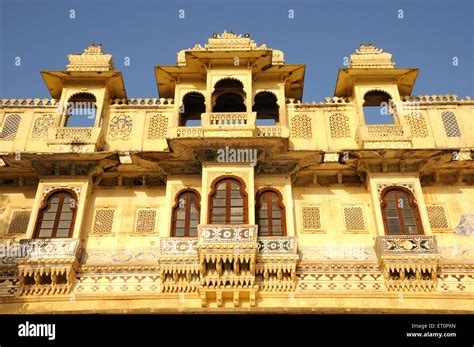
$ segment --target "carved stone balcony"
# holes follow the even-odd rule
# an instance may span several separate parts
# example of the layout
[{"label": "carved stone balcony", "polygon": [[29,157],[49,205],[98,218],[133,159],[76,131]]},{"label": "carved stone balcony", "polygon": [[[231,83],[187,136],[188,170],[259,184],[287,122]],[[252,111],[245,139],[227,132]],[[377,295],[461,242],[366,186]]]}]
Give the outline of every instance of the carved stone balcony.
[{"label": "carved stone balcony", "polygon": [[272,236],[270,237],[258,237],[258,254],[256,268],[257,281],[261,290],[274,291],[281,291],[294,290],[296,285],[296,268],[299,257],[297,250],[297,241],[295,237]]},{"label": "carved stone balcony", "polygon": [[203,308],[207,305],[210,300],[215,300],[218,306],[223,306],[226,300],[231,300],[235,306],[239,306],[241,299],[248,299],[251,306],[256,306],[256,294],[258,290],[271,291],[287,291],[295,289],[296,281],[296,269],[298,258],[296,237],[257,237],[257,225],[199,225],[199,237],[169,237],[160,239],[160,255],[159,259],[161,278],[161,292],[198,292]]},{"label": "carved stone balcony", "polygon": [[232,298],[235,307],[239,305],[241,297],[248,297],[251,306],[255,306],[258,287],[255,283],[255,268],[258,248],[257,239],[257,225],[213,225],[199,225],[199,240],[197,246],[200,267],[201,281],[199,291],[202,306],[206,306],[209,298],[215,298],[217,306],[223,306],[225,298]]},{"label": "carved stone balcony", "polygon": [[205,113],[201,114],[201,121],[204,137],[215,137],[219,138],[238,137],[255,137],[256,113],[254,112],[250,112],[232,113],[224,112],[222,113]]},{"label": "carved stone balcony", "polygon": [[357,130],[356,136],[356,140],[362,148],[384,149],[387,148],[412,148],[411,135],[411,131],[409,125],[393,124],[371,124],[369,125],[360,125]]},{"label": "carved stone balcony", "polygon": [[195,292],[200,282],[199,273],[200,268],[196,246],[198,241],[198,237],[169,237],[160,239],[160,256],[159,260],[161,280],[161,292]]},{"label": "carved stone balcony", "polygon": [[423,235],[392,235],[388,236],[379,236],[376,241],[376,252],[384,278],[387,289],[392,290],[427,291],[436,289],[437,272],[440,256],[437,247],[436,237]]},{"label": "carved stone balcony", "polygon": [[78,239],[65,238],[63,239],[28,239],[20,240],[20,256],[18,260],[19,289],[20,295],[41,295],[68,294],[73,286],[78,263],[77,257],[79,241]]},{"label": "carved stone balcony", "polygon": [[101,128],[99,127],[58,127],[48,129],[48,137],[47,142],[51,151],[64,153],[77,152],[83,153],[94,152],[98,148],[102,146],[103,142]]}]

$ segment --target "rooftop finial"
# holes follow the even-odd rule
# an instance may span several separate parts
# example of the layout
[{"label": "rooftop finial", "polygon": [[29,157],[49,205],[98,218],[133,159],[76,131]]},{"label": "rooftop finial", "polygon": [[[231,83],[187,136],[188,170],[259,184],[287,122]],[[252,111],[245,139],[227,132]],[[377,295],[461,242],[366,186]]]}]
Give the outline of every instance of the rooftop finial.
[{"label": "rooftop finial", "polygon": [[361,43],[358,49],[356,49],[355,53],[350,56],[350,61],[349,68],[394,68],[395,64],[391,61],[392,54],[385,52],[381,49],[374,46],[373,43],[369,43],[366,45]]}]

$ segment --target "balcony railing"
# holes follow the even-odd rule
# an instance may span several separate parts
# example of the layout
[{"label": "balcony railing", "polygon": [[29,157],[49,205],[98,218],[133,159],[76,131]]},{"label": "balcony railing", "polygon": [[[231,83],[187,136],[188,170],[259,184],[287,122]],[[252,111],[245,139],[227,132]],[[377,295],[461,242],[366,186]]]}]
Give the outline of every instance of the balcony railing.
[{"label": "balcony railing", "polygon": [[96,143],[100,132],[101,127],[59,127],[49,129],[48,138],[48,142],[55,143],[63,143],[70,144],[70,143],[87,144]]},{"label": "balcony railing", "polygon": [[48,130],[48,138],[47,142],[50,147],[53,146],[54,150],[62,152],[78,151],[83,152],[93,152],[99,145],[100,147],[102,141],[101,136],[101,127],[59,127],[57,128],[52,128]]},{"label": "balcony railing", "polygon": [[287,127],[279,126],[257,126],[256,129],[256,136],[259,137],[285,137],[285,138],[289,137],[289,130]]},{"label": "balcony railing", "polygon": [[203,127],[222,128],[228,128],[251,127],[255,127],[256,119],[256,112],[241,112],[235,113],[223,112],[221,113],[202,113],[201,118]]},{"label": "balcony railing", "polygon": [[272,254],[297,254],[297,245],[295,237],[275,236],[268,236],[264,237],[258,237],[258,251],[259,255]]},{"label": "balcony railing", "polygon": [[375,247],[386,286],[388,290],[406,290],[411,291],[430,290],[435,290],[437,279],[437,272],[440,256],[437,247],[436,237],[425,235],[391,235],[387,236],[378,236]]},{"label": "balcony railing", "polygon": [[225,225],[211,224],[209,225],[199,225],[199,243],[230,243],[253,242],[257,241],[257,225],[231,225],[233,224]]},{"label": "balcony railing", "polygon": [[420,235],[387,235],[387,236],[378,236],[376,245],[378,253],[383,256],[390,255],[401,255],[405,254],[409,255],[416,254],[437,254],[438,252],[436,240],[436,236]]},{"label": "balcony railing", "polygon": [[356,136],[359,142],[366,148],[384,147],[385,148],[396,148],[403,147],[401,148],[411,147],[411,132],[409,126],[400,124],[372,124],[370,125],[362,125],[358,127]]}]

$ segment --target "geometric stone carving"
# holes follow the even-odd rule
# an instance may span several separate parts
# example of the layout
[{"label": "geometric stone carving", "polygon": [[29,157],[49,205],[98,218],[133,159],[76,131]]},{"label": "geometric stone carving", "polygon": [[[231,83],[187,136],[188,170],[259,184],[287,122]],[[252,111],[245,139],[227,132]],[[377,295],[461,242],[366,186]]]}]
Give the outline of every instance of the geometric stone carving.
[{"label": "geometric stone carving", "polygon": [[296,237],[258,237],[258,254],[256,268],[256,281],[261,291],[290,291],[295,289],[296,283],[296,268],[299,258],[297,251]]},{"label": "geometric stone carving", "polygon": [[3,126],[3,127],[0,133],[0,141],[12,141],[14,140],[20,124],[21,118],[19,115],[14,114],[12,115],[8,115],[5,120]]},{"label": "geometric stone carving", "polygon": [[376,185],[378,194],[380,196],[383,189],[387,187],[401,187],[405,188],[409,190],[414,194],[415,194],[415,188],[413,184],[407,183],[403,184],[393,183],[382,183]]},{"label": "geometric stone carving", "polygon": [[364,218],[363,207],[361,206],[347,206],[343,207],[345,230],[350,231],[362,231],[366,230]]},{"label": "geometric stone carving", "polygon": [[117,115],[112,118],[110,122],[108,137],[113,140],[118,139],[126,140],[130,138],[131,130],[132,132],[133,122],[131,117],[127,115],[121,114],[122,115]]},{"label": "geometric stone carving", "polygon": [[149,124],[148,133],[148,140],[162,139],[166,138],[167,134],[168,126],[168,118],[165,116],[160,114],[156,114],[156,115],[151,116]]},{"label": "geometric stone carving", "polygon": [[156,209],[138,209],[137,214],[137,218],[135,230],[137,232],[142,233],[154,232],[155,230],[157,211]]},{"label": "geometric stone carving", "polygon": [[435,230],[437,229],[441,230],[448,229],[449,227],[446,210],[444,206],[442,205],[427,205],[426,207],[431,229]]},{"label": "geometric stone carving", "polygon": [[238,306],[241,298],[247,297],[251,306],[255,306],[258,287],[255,282],[255,268],[258,249],[257,238],[257,225],[213,225],[198,225],[199,241],[197,245],[200,268],[200,284],[198,290],[201,301],[201,306],[206,307],[209,297],[215,297],[217,306],[221,307],[225,296],[232,296],[234,306]]},{"label": "geometric stone carving", "polygon": [[48,129],[54,126],[55,120],[55,116],[53,115],[43,115],[38,117],[37,117],[34,123],[32,131],[32,136],[30,137],[34,140],[41,139],[46,140],[48,137]]},{"label": "geometric stone carving", "polygon": [[405,116],[405,118],[406,122],[410,125],[412,137],[421,138],[429,137],[427,136],[429,135],[428,131],[424,116],[419,112],[413,112]]},{"label": "geometric stone carving", "polygon": [[95,213],[94,222],[92,233],[97,234],[111,233],[113,225],[115,209],[102,208],[100,209],[96,209]]},{"label": "geometric stone carving", "polygon": [[444,111],[446,112],[442,112],[442,119],[445,131],[447,137],[460,137],[461,135],[460,131],[455,114],[453,112],[449,111]]},{"label": "geometric stone carving", "polygon": [[209,298],[214,298],[218,306],[223,306],[225,298],[232,298],[234,306],[239,306],[241,299],[248,299],[251,306],[256,306],[256,294],[258,290],[275,291],[294,290],[296,283],[296,266],[299,259],[295,237],[257,237],[257,225],[198,225],[198,237],[174,237],[160,238],[160,255],[159,260],[163,292],[198,292],[201,300],[201,305],[205,307]]},{"label": "geometric stone carving", "polygon": [[312,133],[311,118],[305,115],[297,115],[291,118],[291,135],[293,138],[310,139],[312,138]]},{"label": "geometric stone carving", "polygon": [[27,232],[27,229],[30,218],[31,212],[31,210],[13,210],[10,222],[8,229],[7,234],[23,234]]},{"label": "geometric stone carving", "polygon": [[306,229],[321,230],[321,218],[320,207],[318,206],[305,206],[301,208],[302,214],[303,229]]},{"label": "geometric stone carving", "polygon": [[349,117],[346,117],[348,116],[341,114],[338,113],[330,115],[329,119],[330,127],[330,133],[332,138],[346,138],[351,136],[350,132],[349,123]]}]

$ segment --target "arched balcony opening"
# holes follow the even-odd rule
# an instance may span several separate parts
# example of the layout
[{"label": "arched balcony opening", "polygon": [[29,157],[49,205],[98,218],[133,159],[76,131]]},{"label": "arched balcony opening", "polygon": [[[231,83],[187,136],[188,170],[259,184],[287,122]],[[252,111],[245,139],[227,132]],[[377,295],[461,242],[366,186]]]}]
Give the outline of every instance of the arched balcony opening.
[{"label": "arched balcony opening", "polygon": [[216,83],[212,96],[213,104],[212,112],[228,112],[233,113],[242,112],[246,112],[245,100],[246,96],[243,85],[239,80],[233,79],[223,79]]},{"label": "arched balcony opening", "polygon": [[65,108],[65,116],[64,127],[94,127],[95,125],[97,111],[96,100],[95,95],[88,93],[79,93],[72,96],[68,101]]},{"label": "arched balcony opening", "polygon": [[375,90],[367,92],[364,96],[363,110],[364,116],[365,124],[395,124],[395,119],[396,111],[393,106],[392,98],[389,94],[383,91]]},{"label": "arched balcony opening", "polygon": [[257,113],[257,125],[275,125],[279,124],[279,108],[276,95],[270,92],[260,92],[255,95],[252,111]]},{"label": "arched balcony opening", "polygon": [[183,101],[180,108],[179,117],[179,126],[201,126],[201,114],[205,112],[205,97],[200,93],[196,92],[192,92],[187,94],[183,97]]}]

